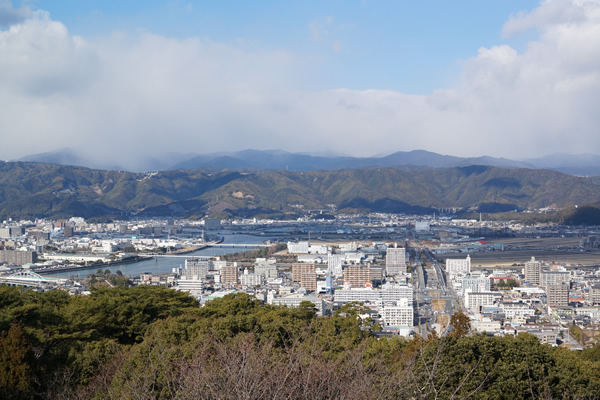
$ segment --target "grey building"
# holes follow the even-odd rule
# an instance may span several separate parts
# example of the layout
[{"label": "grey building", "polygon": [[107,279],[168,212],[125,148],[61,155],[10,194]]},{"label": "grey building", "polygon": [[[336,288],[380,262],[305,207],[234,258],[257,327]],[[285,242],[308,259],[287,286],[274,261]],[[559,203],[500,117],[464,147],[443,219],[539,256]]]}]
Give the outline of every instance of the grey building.
[{"label": "grey building", "polygon": [[0,250],[0,261],[8,264],[17,265],[21,265],[31,263],[35,263],[38,261],[37,252],[33,251],[4,250]]}]

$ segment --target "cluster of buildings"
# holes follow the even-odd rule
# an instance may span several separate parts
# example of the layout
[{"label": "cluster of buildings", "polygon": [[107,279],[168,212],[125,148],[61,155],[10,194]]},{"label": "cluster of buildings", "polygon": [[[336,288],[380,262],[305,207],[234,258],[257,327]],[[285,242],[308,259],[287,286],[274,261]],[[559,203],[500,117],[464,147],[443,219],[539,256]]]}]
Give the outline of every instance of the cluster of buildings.
[{"label": "cluster of buildings", "polygon": [[564,338],[569,327],[575,324],[583,328],[600,326],[600,276],[595,269],[573,269],[567,270],[564,266],[546,264],[532,257],[520,270],[472,270],[470,255],[463,259],[446,259],[446,272],[452,287],[471,317],[473,327],[479,331],[497,335],[514,334],[521,332],[528,332],[537,336],[543,343],[556,344],[559,337]]},{"label": "cluster of buildings", "polygon": [[217,237],[207,232],[220,226],[220,220],[188,221],[176,221],[171,219],[108,223],[87,223],[83,218],[73,217],[74,218],[55,221],[40,220],[36,221],[6,221],[0,227],[0,270],[15,266],[33,266],[42,259],[53,265],[62,263],[81,264],[114,262],[138,253],[153,253],[161,251],[176,251],[186,248],[193,248]]},{"label": "cluster of buildings", "polygon": [[327,246],[311,246],[308,242],[288,244],[288,254],[324,256],[324,262],[307,262],[312,260],[299,257],[297,262],[289,264],[278,263],[275,258],[256,258],[253,263],[227,262],[218,258],[210,259],[192,258],[186,259],[184,266],[175,269],[170,277],[154,276],[150,273],[142,274],[141,284],[166,284],[195,296],[203,303],[230,293],[241,292],[250,294],[267,304],[297,306],[306,301],[313,303],[319,315],[326,315],[348,303],[361,302],[369,311],[364,315],[382,326],[384,330],[397,334],[408,335],[413,332],[415,310],[412,287],[410,283],[411,274],[407,272],[406,248],[381,244],[358,250],[355,243],[341,246],[335,250]]},{"label": "cluster of buildings", "polygon": [[[203,302],[234,292],[248,292],[265,303],[296,306],[306,301],[313,303],[320,314],[326,315],[346,304],[357,302],[364,304],[364,316],[380,324],[384,331],[407,335],[414,331],[418,314],[413,269],[420,260],[410,259],[404,246],[393,243],[394,237],[402,241],[413,232],[421,238],[430,236],[442,239],[433,254],[504,250],[482,240],[473,240],[468,232],[490,230],[503,234],[514,232],[543,236],[551,230],[470,220],[464,221],[436,218],[420,220],[390,215],[371,215],[367,216],[337,216],[334,222],[325,221],[317,228],[309,221],[231,221],[226,223],[242,232],[267,234],[271,237],[306,237],[306,233],[340,238],[350,236],[359,240],[363,235],[373,237],[367,245],[352,241],[335,246],[293,240],[287,243],[287,262],[271,258],[257,258],[250,262],[227,262],[218,258],[209,259],[191,258],[170,274],[160,275],[144,272],[136,282],[143,284],[161,284],[189,292]],[[474,329],[498,335],[513,334],[525,331],[535,334],[543,341],[554,344],[569,326],[576,325],[583,329],[600,327],[600,273],[594,268],[550,265],[533,258],[512,269],[472,269],[469,255],[463,258],[448,258],[445,264],[447,283],[470,316]],[[90,223],[77,217],[55,221],[7,221],[0,226],[0,270],[14,270],[14,266],[43,269],[62,263],[89,263],[114,261],[133,254],[189,249],[211,240],[223,224],[220,220],[189,221],[168,219]],[[599,236],[592,232],[573,232],[580,236],[579,247],[588,249],[600,246]]]}]

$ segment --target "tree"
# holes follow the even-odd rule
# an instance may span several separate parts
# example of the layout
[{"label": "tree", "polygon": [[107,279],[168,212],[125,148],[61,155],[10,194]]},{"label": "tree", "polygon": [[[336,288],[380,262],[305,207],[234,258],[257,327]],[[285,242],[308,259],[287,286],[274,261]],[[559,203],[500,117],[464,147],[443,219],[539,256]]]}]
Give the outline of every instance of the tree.
[{"label": "tree", "polygon": [[27,343],[23,329],[20,325],[13,323],[10,329],[0,337],[0,397],[6,398],[15,397],[27,397],[27,395],[32,389],[31,385],[32,369],[30,365],[31,353],[31,346]]},{"label": "tree", "polygon": [[457,338],[467,335],[471,330],[470,320],[469,317],[460,311],[454,313],[451,317],[449,326],[451,327],[451,332],[448,334],[451,336]]}]

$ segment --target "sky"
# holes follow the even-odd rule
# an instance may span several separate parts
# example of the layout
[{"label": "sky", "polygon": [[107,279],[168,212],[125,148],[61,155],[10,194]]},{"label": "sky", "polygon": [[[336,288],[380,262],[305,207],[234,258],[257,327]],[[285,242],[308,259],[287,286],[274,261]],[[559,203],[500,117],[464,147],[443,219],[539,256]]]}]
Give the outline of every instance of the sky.
[{"label": "sky", "polygon": [[600,154],[598,99],[600,95],[600,0],[411,1],[355,0],[307,1],[93,0],[0,0],[0,159],[16,159],[26,155],[69,148],[88,158],[126,165],[146,156],[159,157],[168,153],[204,153],[241,150],[250,148],[366,156],[419,149],[458,156],[490,156],[523,159],[558,153]]}]

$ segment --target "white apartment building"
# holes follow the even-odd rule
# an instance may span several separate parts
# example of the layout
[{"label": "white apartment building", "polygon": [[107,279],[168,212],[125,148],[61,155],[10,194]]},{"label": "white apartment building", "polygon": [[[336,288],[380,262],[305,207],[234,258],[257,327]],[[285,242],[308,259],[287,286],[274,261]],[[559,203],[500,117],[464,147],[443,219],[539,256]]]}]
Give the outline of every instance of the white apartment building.
[{"label": "white apartment building", "polygon": [[203,290],[204,284],[203,280],[189,279],[178,279],[176,288],[177,290],[189,292],[190,294],[196,296],[201,295]]},{"label": "white apartment building", "polygon": [[313,303],[317,311],[317,314],[322,315],[325,309],[325,305],[324,300],[313,295],[307,295],[296,293],[283,296],[277,297],[272,292],[267,295],[267,302],[268,304],[285,306],[290,307],[297,307],[304,301],[308,301]]},{"label": "white apartment building", "polygon": [[288,242],[287,246],[288,250],[288,253],[293,254],[318,254],[325,255],[331,252],[331,248],[327,246],[321,245],[310,245],[310,242],[306,241],[296,243]]},{"label": "white apartment building", "polygon": [[338,276],[342,276],[343,272],[342,265],[342,261],[345,257],[343,255],[333,254],[329,254],[327,259],[328,269],[328,273],[329,275]]},{"label": "white apartment building", "polygon": [[406,251],[404,247],[388,247],[386,253],[386,275],[393,276],[407,273],[406,256]]},{"label": "white apartment building", "polygon": [[412,304],[414,292],[412,287],[407,285],[393,285],[385,284],[381,290],[381,297],[382,301],[386,302],[393,301],[401,301],[401,299],[407,299]]},{"label": "white apartment building", "polygon": [[541,270],[542,272],[541,262],[535,260],[535,257],[531,257],[530,261],[526,262],[524,270],[525,281],[530,283],[531,285],[535,285],[539,286],[541,283]]},{"label": "white apartment building", "polygon": [[467,291],[476,292],[490,292],[491,288],[491,280],[487,277],[475,277],[468,275],[459,280],[461,285],[460,288],[463,297]]},{"label": "white apartment building", "polygon": [[471,260],[470,255],[467,255],[466,259],[446,259],[446,270],[449,275],[466,274],[471,272]]},{"label": "white apartment building", "polygon": [[468,291],[464,293],[465,299],[465,305],[470,312],[478,313],[482,306],[489,306],[494,304],[496,300],[501,298],[501,295],[499,293],[491,292],[472,292]]},{"label": "white apartment building", "polygon": [[589,316],[592,321],[600,321],[600,307],[581,307],[579,308],[575,308],[575,311],[576,315],[584,315]]},{"label": "white apartment building", "polygon": [[295,243],[289,242],[287,243],[288,253],[293,254],[309,254],[309,243],[308,241],[304,241],[302,242]]},{"label": "white apartment building", "polygon": [[227,266],[227,262],[222,260],[210,260],[209,263],[209,270],[218,271],[220,271],[223,267]]},{"label": "white apartment building", "polygon": [[336,290],[334,294],[334,302],[345,303],[353,302],[374,303],[381,302],[381,303],[402,301],[402,299],[406,299],[410,305],[413,301],[413,290],[411,286],[393,285],[381,289],[365,288],[356,288]]},{"label": "white apartment building", "polygon": [[326,263],[328,258],[324,255],[301,254],[300,254],[296,257],[298,258],[298,263],[322,264]]},{"label": "white apartment building", "polygon": [[383,321],[384,326],[392,326],[396,327],[405,326],[412,327],[414,324],[414,310],[411,303],[410,305],[406,299],[404,299],[398,302],[389,302],[378,308],[378,311]]},{"label": "white apartment building", "polygon": [[519,302],[507,302],[500,304],[500,308],[502,308],[505,315],[507,319],[511,319],[517,316],[525,317],[526,316],[532,316],[535,314],[535,310],[530,307],[527,303]]},{"label": "white apartment building", "polygon": [[310,254],[325,255],[331,252],[331,248],[327,246],[321,245],[310,245],[308,248],[308,253]]},{"label": "white apartment building", "polygon": [[262,285],[263,280],[263,276],[259,274],[249,273],[248,269],[244,269],[244,273],[239,277],[241,285],[251,287],[259,286]]}]

